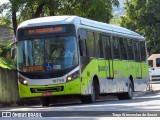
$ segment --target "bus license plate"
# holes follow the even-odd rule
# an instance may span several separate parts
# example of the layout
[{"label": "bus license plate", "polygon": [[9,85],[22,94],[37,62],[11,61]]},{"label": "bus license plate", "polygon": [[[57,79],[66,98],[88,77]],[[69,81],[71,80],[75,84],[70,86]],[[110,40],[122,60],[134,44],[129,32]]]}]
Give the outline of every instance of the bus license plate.
[{"label": "bus license plate", "polygon": [[42,96],[51,96],[53,94],[50,92],[46,92],[42,93]]}]

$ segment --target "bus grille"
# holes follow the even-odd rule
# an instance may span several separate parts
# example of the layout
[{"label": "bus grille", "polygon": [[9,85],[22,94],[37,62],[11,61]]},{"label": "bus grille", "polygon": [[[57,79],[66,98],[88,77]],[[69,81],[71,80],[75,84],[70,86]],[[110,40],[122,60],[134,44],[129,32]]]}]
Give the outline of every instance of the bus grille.
[{"label": "bus grille", "polygon": [[54,92],[63,91],[63,86],[59,86],[57,87],[50,87],[36,88],[32,88],[30,89],[31,93],[37,93],[50,92]]}]

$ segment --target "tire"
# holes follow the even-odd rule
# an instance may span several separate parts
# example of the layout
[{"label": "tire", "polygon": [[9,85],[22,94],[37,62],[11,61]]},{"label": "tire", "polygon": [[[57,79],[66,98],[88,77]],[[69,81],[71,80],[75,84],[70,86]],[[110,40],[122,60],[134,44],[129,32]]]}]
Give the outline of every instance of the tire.
[{"label": "tire", "polygon": [[94,82],[95,94],[95,100],[99,100],[100,96],[99,98],[100,90],[100,89],[98,81],[96,81]]},{"label": "tire", "polygon": [[117,96],[119,100],[123,100],[132,99],[133,95],[133,85],[131,81],[129,81],[128,90],[128,92],[119,94]]},{"label": "tire", "polygon": [[125,93],[120,93],[122,94],[118,94],[117,96],[119,100],[124,100],[125,96]]},{"label": "tire", "polygon": [[48,107],[50,103],[50,98],[48,97],[42,97],[44,98],[40,98],[42,106],[44,107]]},{"label": "tire", "polygon": [[81,97],[81,102],[84,103],[93,103],[95,101],[96,97],[95,86],[94,82],[93,81],[92,86],[91,90],[92,88],[92,93],[90,95],[82,96]]}]

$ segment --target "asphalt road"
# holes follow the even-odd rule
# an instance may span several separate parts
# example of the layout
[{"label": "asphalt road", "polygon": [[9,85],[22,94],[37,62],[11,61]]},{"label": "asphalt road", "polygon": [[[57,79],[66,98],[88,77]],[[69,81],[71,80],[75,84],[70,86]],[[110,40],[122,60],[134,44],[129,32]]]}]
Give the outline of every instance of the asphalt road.
[{"label": "asphalt road", "polygon": [[[5,117],[5,115],[10,114],[13,120],[22,119],[28,119],[23,117],[30,117],[29,119],[36,119],[31,117],[38,117],[37,119],[45,119],[49,120],[52,118],[60,120],[70,120],[74,119],[93,120],[121,120],[123,117],[123,120],[128,120],[127,118],[138,120],[144,120],[142,119],[153,120],[159,120],[160,118],[160,92],[159,94],[160,85],[158,84],[152,84],[152,88],[151,92],[144,93],[140,95],[134,95],[137,96],[130,100],[118,100],[115,96],[111,96],[103,97],[103,100],[101,100],[91,104],[83,104],[78,101],[79,100],[72,102],[71,101],[61,104],[54,104],[49,107],[42,107],[41,105],[29,106],[28,106],[1,108],[0,110],[1,117],[2,115],[2,111],[5,118],[5,119],[9,119],[9,117]],[[5,113],[8,112],[10,113]]]},{"label": "asphalt road", "polygon": [[[100,112],[98,111],[103,112],[104,110],[104,114],[107,111],[160,111],[160,93],[152,93],[139,97],[134,97],[133,99],[129,100],[119,100],[115,98],[117,97],[110,97],[110,99],[105,99],[101,101],[98,101],[94,103],[90,104],[83,104],[77,101],[76,103],[68,103],[62,104],[52,105],[49,107],[42,107],[41,105],[33,106],[12,107],[8,108],[1,108],[0,112],[1,111],[30,111],[47,112],[45,111],[53,112],[51,111],[56,112],[62,114],[66,112],[67,113],[69,113],[71,110],[74,114],[74,112],[80,115],[78,112],[84,113],[82,115],[86,112],[95,111]],[[96,115],[96,112],[95,113]]]}]

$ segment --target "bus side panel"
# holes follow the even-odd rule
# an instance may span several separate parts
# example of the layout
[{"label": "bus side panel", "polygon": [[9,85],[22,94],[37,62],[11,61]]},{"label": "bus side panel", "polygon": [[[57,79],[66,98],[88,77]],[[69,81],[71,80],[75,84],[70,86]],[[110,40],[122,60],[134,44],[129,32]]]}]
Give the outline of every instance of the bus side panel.
[{"label": "bus side panel", "polygon": [[148,68],[148,64],[144,62],[141,63],[142,71],[142,78],[140,79],[136,79],[135,77],[135,91],[142,91],[146,89],[149,85],[149,75]]},{"label": "bus side panel", "polygon": [[125,83],[128,83],[128,78],[130,77],[128,77],[130,72],[128,70],[128,63],[129,65],[128,61],[125,61],[117,60],[113,62],[114,68],[114,79],[118,81],[115,82],[116,86],[116,91],[119,92],[126,92],[127,90],[127,84]]},{"label": "bus side panel", "polygon": [[149,81],[148,81],[149,76],[148,74],[147,63],[142,63],[142,79],[137,79],[136,76],[137,75],[136,70],[136,66],[135,62],[131,61],[125,61],[117,60],[113,61],[113,69],[114,79],[107,79],[108,74],[107,69],[108,71],[107,63],[105,66],[105,61],[106,63],[109,61],[93,59],[88,65],[87,65],[82,73],[82,77],[81,92],[83,94],[90,94],[91,92],[90,87],[91,89],[91,81],[93,80],[93,76],[96,75],[97,75],[99,79],[100,89],[100,93],[113,93],[122,92],[126,92],[128,91],[128,87],[127,84],[130,76],[134,77],[133,78],[134,90],[137,91],[141,91],[146,89]]},{"label": "bus side panel", "polygon": [[109,77],[109,69],[110,71],[109,66],[109,61],[107,60],[102,59],[98,59],[97,62],[98,70],[97,74],[99,78],[100,82],[99,81],[100,89],[100,93],[103,94],[111,92],[111,91],[116,89],[116,84],[113,84],[113,81],[109,79],[106,78]]},{"label": "bus side panel", "polygon": [[80,81],[82,81],[81,86],[81,93],[82,95],[86,95],[91,94],[91,84],[93,79],[93,75],[97,73],[98,71],[97,60],[91,60],[84,68],[82,72],[81,77],[82,80]]},{"label": "bus side panel", "polygon": [[[82,84],[81,91],[83,95],[91,94],[91,89],[90,91],[91,85],[91,81],[93,80],[93,76],[96,75],[97,75],[99,79],[100,91],[101,94],[106,93],[112,93],[123,92],[127,92],[128,89],[127,88],[128,79],[130,74],[128,73],[134,72],[134,67],[133,63],[127,62],[128,61],[121,62],[123,61],[118,61],[118,60],[113,62],[114,68],[113,75],[114,73],[114,79],[107,79],[108,74],[107,69],[108,68],[106,62],[107,64],[108,60],[98,60],[94,59],[87,65],[82,73],[81,78],[82,76]],[[130,68],[128,66],[132,67],[132,69],[128,69]]]}]

